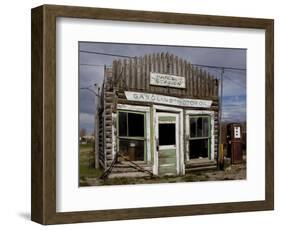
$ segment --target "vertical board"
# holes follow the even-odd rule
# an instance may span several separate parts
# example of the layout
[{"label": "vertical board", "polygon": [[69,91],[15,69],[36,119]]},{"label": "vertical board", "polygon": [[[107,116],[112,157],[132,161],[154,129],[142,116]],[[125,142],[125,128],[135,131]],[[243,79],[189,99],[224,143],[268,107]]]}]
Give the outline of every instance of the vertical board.
[{"label": "vertical board", "polygon": [[[110,88],[117,87],[119,91],[130,90],[135,90],[149,92],[159,94],[169,94],[182,97],[209,98],[218,97],[218,87],[215,78],[205,70],[191,65],[192,64],[172,54],[162,52],[160,53],[147,54],[142,57],[137,57],[126,59],[113,60],[112,71],[112,79],[111,81],[108,73],[108,82],[110,81],[113,86],[111,84]],[[151,72],[181,76],[185,78],[186,86],[185,88],[176,88],[150,85],[150,74]]]}]

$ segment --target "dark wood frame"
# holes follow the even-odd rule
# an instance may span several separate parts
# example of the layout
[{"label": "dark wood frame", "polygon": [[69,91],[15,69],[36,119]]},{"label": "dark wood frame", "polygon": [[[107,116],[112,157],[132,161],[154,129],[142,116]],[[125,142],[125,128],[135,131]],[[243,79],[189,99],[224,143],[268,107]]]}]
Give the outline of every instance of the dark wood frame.
[{"label": "dark wood frame", "polygon": [[[31,160],[32,166],[32,183],[31,190],[32,194],[31,215],[32,220],[42,224],[51,224],[98,221],[164,217],[205,214],[225,213],[249,211],[274,210],[274,77],[273,73],[274,65],[274,21],[270,19],[263,19],[232,17],[186,14],[155,12],[136,11],[96,8],[64,6],[48,5],[43,5],[32,10],[32,133],[32,156]],[[266,48],[265,60],[266,70],[266,98],[265,102],[266,112],[265,128],[266,132],[265,142],[266,150],[265,170],[266,175],[265,188],[265,201],[257,201],[225,203],[190,205],[159,207],[137,208],[95,211],[64,212],[60,213],[56,212],[56,21],[56,17],[65,17],[95,19],[117,20],[137,22],[166,23],[212,26],[248,28],[264,29],[266,36],[265,42]]]}]

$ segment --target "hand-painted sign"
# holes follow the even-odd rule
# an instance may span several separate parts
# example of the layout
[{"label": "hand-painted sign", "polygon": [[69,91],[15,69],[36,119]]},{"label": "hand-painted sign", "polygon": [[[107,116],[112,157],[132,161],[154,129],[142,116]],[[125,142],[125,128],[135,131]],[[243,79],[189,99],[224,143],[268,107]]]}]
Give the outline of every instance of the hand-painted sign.
[{"label": "hand-painted sign", "polygon": [[185,88],[186,86],[185,82],[185,78],[180,76],[171,75],[167,74],[163,74],[152,72],[150,74],[150,83],[151,85],[164,86],[172,87],[177,88]]},{"label": "hand-painted sign", "polygon": [[180,98],[156,94],[144,93],[139,92],[125,91],[125,95],[128,100],[136,101],[149,102],[161,104],[172,105],[176,106],[189,107],[207,108],[211,107],[212,101],[213,100],[200,100],[196,99]]},{"label": "hand-painted sign", "polygon": [[234,127],[234,138],[241,138],[241,134],[240,127]]}]

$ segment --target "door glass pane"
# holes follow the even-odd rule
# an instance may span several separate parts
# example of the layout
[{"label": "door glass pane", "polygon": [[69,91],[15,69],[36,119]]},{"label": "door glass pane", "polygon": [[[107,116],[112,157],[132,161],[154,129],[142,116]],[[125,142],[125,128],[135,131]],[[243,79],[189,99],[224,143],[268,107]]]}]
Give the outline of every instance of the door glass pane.
[{"label": "door glass pane", "polygon": [[159,145],[175,145],[176,143],[176,139],[175,124],[161,124],[160,122],[159,127]]},{"label": "door glass pane", "polygon": [[119,136],[127,136],[127,113],[123,112],[119,112],[118,114],[119,118],[118,124],[119,128]]},{"label": "door glass pane", "polygon": [[208,137],[209,135],[209,118],[207,117],[203,117],[203,137]]},{"label": "door glass pane", "polygon": [[144,161],[144,141],[142,140],[133,140],[123,139],[119,139],[119,152],[123,155],[128,159],[132,161]]},{"label": "door glass pane", "polygon": [[144,116],[143,114],[129,113],[128,114],[128,129],[129,133],[128,136],[131,137],[144,137]]}]

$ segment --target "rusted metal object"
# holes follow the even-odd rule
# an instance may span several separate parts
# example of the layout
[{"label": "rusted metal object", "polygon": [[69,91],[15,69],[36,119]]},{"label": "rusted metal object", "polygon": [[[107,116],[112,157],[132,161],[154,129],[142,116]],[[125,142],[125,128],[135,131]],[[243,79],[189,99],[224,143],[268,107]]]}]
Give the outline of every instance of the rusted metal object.
[{"label": "rusted metal object", "polygon": [[242,127],[240,123],[231,123],[227,125],[227,154],[230,158],[231,156],[231,163],[234,164],[242,163],[243,161],[242,141]]}]

